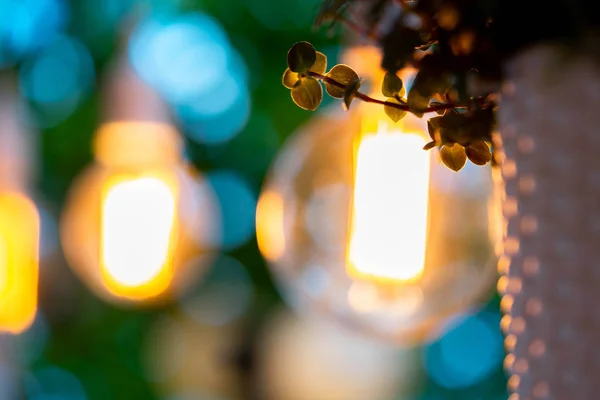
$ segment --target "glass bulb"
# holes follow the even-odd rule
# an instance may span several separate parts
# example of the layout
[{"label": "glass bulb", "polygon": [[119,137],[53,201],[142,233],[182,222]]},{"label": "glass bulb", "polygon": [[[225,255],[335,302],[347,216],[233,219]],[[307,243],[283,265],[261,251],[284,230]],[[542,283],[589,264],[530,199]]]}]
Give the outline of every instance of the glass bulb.
[{"label": "glass bulb", "polygon": [[116,122],[103,125],[96,135],[94,153],[97,161],[79,179],[72,189],[61,223],[61,239],[69,263],[89,286],[98,294],[109,300],[128,302],[155,302],[171,296],[190,286],[211,257],[199,257],[214,246],[217,226],[214,196],[206,184],[181,161],[179,135],[170,125],[162,123],[128,122]]},{"label": "glass bulb", "polygon": [[495,227],[490,225],[488,213],[496,211],[490,205],[492,190],[490,168],[470,165],[456,174],[440,164],[436,150],[426,151],[421,149],[427,141],[426,116],[421,119],[408,115],[395,125],[375,104],[354,104],[350,112],[326,111],[318,114],[283,147],[268,175],[257,208],[257,238],[260,250],[271,266],[284,298],[296,308],[323,313],[353,328],[396,342],[418,342],[430,339],[441,333],[445,322],[483,300],[492,292],[496,276],[493,248]]}]

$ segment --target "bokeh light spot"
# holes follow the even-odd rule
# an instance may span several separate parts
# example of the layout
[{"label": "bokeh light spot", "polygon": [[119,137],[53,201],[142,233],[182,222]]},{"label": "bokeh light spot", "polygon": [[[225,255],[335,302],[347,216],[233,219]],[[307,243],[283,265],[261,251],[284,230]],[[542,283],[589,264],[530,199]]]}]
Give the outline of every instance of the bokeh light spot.
[{"label": "bokeh light spot", "polygon": [[205,14],[189,13],[167,23],[151,19],[144,22],[133,33],[130,44],[130,58],[134,67],[142,77],[164,95],[169,101],[181,103],[207,91],[220,83],[226,73],[230,52],[229,42],[225,32],[218,22]]},{"label": "bokeh light spot", "polygon": [[90,54],[86,47],[75,38],[61,36],[54,41],[33,57],[24,63],[20,76],[21,86],[26,96],[40,108],[43,114],[51,116],[49,121],[41,121],[45,125],[58,123],[72,113],[79,104],[83,97],[90,89],[93,82],[94,72],[93,62]]},{"label": "bokeh light spot", "polygon": [[483,312],[477,315],[468,316],[447,332],[444,336],[424,350],[425,364],[428,373],[432,379],[442,387],[453,389],[468,387],[477,383],[484,379],[497,368],[501,367],[504,352],[503,347],[503,339],[499,326],[500,316],[489,312]]},{"label": "bokeh light spot", "polygon": [[212,187],[217,197],[221,211],[222,225],[222,235],[220,243],[221,247],[225,249],[231,249],[240,246],[253,236],[254,230],[255,211],[257,200],[256,194],[247,181],[237,173],[230,171],[221,170],[210,174],[207,177],[209,183]]},{"label": "bokeh light spot", "polygon": [[33,376],[26,380],[27,399],[31,400],[86,400],[87,397],[83,387],[78,378],[69,371],[53,366],[49,366],[34,372]]},{"label": "bokeh light spot", "polygon": [[68,18],[68,9],[65,2],[58,0],[0,0],[0,66],[13,63],[22,56],[38,49],[53,40],[63,28]]},{"label": "bokeh light spot", "polygon": [[251,305],[254,297],[254,287],[246,267],[237,260],[231,257],[223,255],[217,261],[203,281],[196,294],[192,298],[184,300],[182,307],[191,318],[200,324],[218,326],[228,324],[235,321],[245,313]]}]

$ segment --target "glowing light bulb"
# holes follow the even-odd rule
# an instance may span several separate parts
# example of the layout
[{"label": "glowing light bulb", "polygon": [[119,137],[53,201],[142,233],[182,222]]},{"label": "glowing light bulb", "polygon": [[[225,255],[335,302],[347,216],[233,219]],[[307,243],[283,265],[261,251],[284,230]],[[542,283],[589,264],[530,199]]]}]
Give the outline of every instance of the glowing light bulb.
[{"label": "glowing light bulb", "polygon": [[36,208],[32,201],[22,194],[9,192],[0,194],[0,330],[16,334],[26,330],[34,320],[37,308],[38,270],[39,225],[39,216]]},{"label": "glowing light bulb", "polygon": [[172,262],[174,242],[174,228],[176,217],[176,202],[175,189],[157,177],[144,177],[127,179],[111,185],[104,196],[102,207],[102,224],[101,245],[103,277],[115,291],[145,287],[143,291],[160,293],[167,288],[172,275]]},{"label": "glowing light bulb", "polygon": [[373,279],[384,282],[414,280],[420,276],[425,265],[429,187],[430,155],[420,150],[426,142],[420,134],[404,132],[398,129],[388,129],[387,121],[380,121],[378,132],[358,135],[355,159],[355,169],[350,236],[348,245],[347,266],[349,275],[358,278]]},{"label": "glowing light bulb", "polygon": [[[337,103],[333,109],[320,111],[291,137],[280,151],[266,178],[257,208],[256,232],[259,248],[272,270],[275,281],[287,303],[298,310],[315,311],[355,330],[405,345],[431,340],[442,332],[449,319],[485,301],[493,291],[497,276],[494,251],[495,230],[489,213],[498,213],[497,207],[488,207],[493,185],[489,168],[469,165],[457,173],[449,170],[437,161],[436,149],[425,151],[427,114],[422,119],[410,114],[394,124],[379,106],[357,102],[349,112],[342,111]],[[377,93],[384,76],[384,71],[373,71],[373,65],[381,65],[378,49],[359,47],[350,50],[343,62],[353,66]],[[403,81],[408,83],[414,71],[399,71]]]},{"label": "glowing light bulb", "polygon": [[217,233],[213,194],[206,185],[186,167],[180,157],[180,144],[177,132],[169,124],[142,122],[115,122],[104,124],[97,132],[94,151],[97,163],[89,168],[74,185],[61,222],[61,238],[69,263],[88,285],[99,295],[111,301],[152,303],[172,297],[175,293],[188,287],[211,259],[202,256],[215,244],[212,234]]}]

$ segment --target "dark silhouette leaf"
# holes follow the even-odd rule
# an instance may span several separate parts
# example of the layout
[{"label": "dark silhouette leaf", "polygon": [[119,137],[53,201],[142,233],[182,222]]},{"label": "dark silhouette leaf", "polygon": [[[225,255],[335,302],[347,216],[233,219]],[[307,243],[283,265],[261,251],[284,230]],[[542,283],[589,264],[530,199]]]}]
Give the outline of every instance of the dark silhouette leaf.
[{"label": "dark silhouette leaf", "polygon": [[432,142],[428,142],[423,148],[423,150],[429,150],[434,147],[436,146],[436,142],[434,141],[430,141]]},{"label": "dark silhouette leaf", "polygon": [[477,165],[484,165],[491,161],[491,154],[490,149],[487,144],[483,141],[478,141],[473,143],[466,147],[466,154],[471,162]]},{"label": "dark silhouette leaf", "polygon": [[411,110],[416,116],[421,117],[429,105],[429,97],[421,95],[420,93],[411,89],[408,94],[407,100],[409,106]]},{"label": "dark silhouette leaf", "polygon": [[361,82],[359,78],[357,78],[347,86],[345,91],[344,94],[344,106],[346,110],[349,110],[351,102],[356,96],[356,94],[360,88]]},{"label": "dark silhouette leaf", "polygon": [[288,67],[292,72],[301,73],[305,73],[315,64],[317,57],[316,51],[310,43],[303,41],[294,44],[288,52],[287,59]]},{"label": "dark silhouette leaf", "polygon": [[389,72],[385,74],[382,84],[382,94],[387,97],[394,97],[397,95],[403,96],[401,95],[405,94],[400,92],[403,90],[403,83],[401,79],[394,73]]}]

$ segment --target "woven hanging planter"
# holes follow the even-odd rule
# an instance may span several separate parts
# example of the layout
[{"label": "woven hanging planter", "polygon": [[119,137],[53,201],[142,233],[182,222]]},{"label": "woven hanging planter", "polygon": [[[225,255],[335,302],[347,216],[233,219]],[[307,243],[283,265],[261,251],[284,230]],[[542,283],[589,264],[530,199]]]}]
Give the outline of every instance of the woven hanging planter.
[{"label": "woven hanging planter", "polygon": [[506,65],[506,81],[502,90],[499,112],[499,135],[494,142],[502,160],[503,210],[506,226],[503,254],[498,267],[502,275],[498,287],[503,294],[502,307],[505,314],[502,325],[506,336],[507,355],[505,363],[509,376],[510,400],[524,399],[595,400],[600,392],[600,220],[600,65],[591,59],[569,55],[556,47],[543,46],[521,53]]}]

